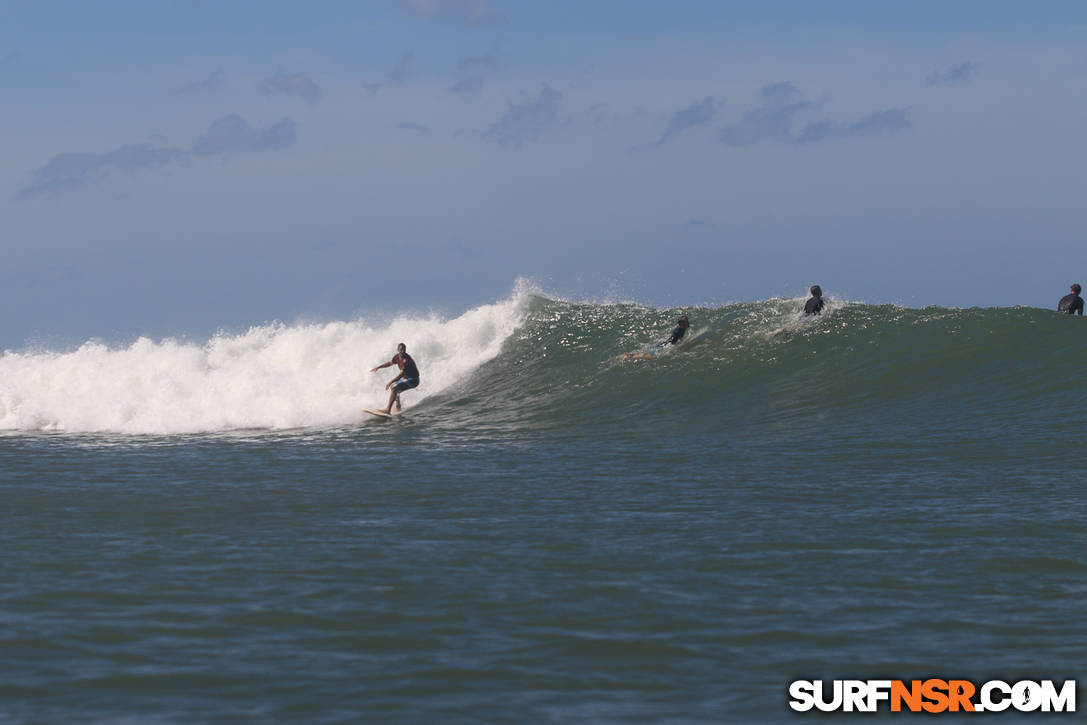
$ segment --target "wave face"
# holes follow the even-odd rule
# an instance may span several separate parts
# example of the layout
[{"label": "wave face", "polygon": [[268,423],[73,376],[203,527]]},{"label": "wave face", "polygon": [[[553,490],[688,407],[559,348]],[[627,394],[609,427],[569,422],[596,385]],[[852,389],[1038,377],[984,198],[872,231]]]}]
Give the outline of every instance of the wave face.
[{"label": "wave face", "polygon": [[622,359],[625,353],[647,352],[669,334],[679,310],[655,310],[631,304],[581,304],[519,292],[507,301],[474,309],[456,318],[399,318],[378,328],[361,321],[312,325],[256,327],[241,335],[219,335],[203,345],[141,339],[122,349],[91,342],[71,352],[6,352],[0,359],[0,429],[169,434],[231,430],[335,427],[362,423],[360,408],[385,403],[384,384],[396,374],[393,368],[370,374],[368,368],[389,359],[402,340],[420,364],[423,385],[403,398],[414,419],[443,430],[470,427],[474,435],[590,430],[597,435],[635,430],[682,435],[756,434],[760,438],[857,434],[869,442],[906,436],[940,438],[1016,436],[1051,442],[1070,437],[1077,424],[1084,385],[1074,366],[1085,350],[1083,320],[1031,308],[920,309],[832,302],[821,317],[803,318],[798,312],[804,300],[781,300],[685,310],[698,337],[647,359]]},{"label": "wave face", "polygon": [[[865,439],[1026,436],[1041,440],[1068,438],[1078,425],[1085,384],[1074,368],[1087,346],[1083,319],[1030,308],[961,309],[907,309],[891,305],[831,303],[822,316],[804,318],[801,299],[734,304],[716,308],[653,310],[634,305],[575,304],[536,298],[530,306],[525,325],[506,343],[502,354],[483,367],[477,383],[460,392],[456,403],[469,416],[534,429],[588,428],[598,435],[609,427],[663,434],[747,437],[760,440],[849,434]],[[648,351],[668,336],[680,311],[688,313],[694,333],[704,335],[648,359],[622,360],[624,353]]]}]

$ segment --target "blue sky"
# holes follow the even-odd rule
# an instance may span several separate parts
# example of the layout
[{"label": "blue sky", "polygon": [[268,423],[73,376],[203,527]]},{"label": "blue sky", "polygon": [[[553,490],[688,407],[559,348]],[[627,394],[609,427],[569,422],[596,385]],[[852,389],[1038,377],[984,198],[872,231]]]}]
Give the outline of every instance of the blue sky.
[{"label": "blue sky", "polygon": [[1087,5],[1070,2],[819,2],[379,0],[368,2],[0,2],[0,238],[2,242],[0,348],[170,335],[199,336],[279,319],[289,322],[436,310],[454,312],[507,295],[519,276],[571,298],[636,300],[655,305],[695,305],[799,295],[816,281],[834,297],[912,305],[1054,305],[1072,280],[1087,283],[1082,194],[1087,124]]}]

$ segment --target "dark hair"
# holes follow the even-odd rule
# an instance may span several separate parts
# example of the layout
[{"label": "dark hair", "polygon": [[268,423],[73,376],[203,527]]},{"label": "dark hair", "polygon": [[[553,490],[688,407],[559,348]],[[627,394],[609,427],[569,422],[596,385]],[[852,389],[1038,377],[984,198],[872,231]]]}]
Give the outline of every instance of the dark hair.
[{"label": "dark hair", "polygon": [[684,326],[685,327],[690,325],[689,320],[685,314],[680,316],[677,322],[680,326]]},{"label": "dark hair", "polygon": [[818,285],[813,285],[810,289],[810,293],[814,296],[821,297],[822,293],[821,287]]},{"label": "dark hair", "polygon": [[401,342],[402,343],[398,343],[397,347],[398,351],[401,347],[403,347],[405,352],[406,352],[406,347],[405,343]]},{"label": "dark hair", "polygon": [[1071,289],[1074,293],[1078,294],[1080,293],[1082,288],[1081,287],[1078,283],[1074,283],[1071,285]]}]

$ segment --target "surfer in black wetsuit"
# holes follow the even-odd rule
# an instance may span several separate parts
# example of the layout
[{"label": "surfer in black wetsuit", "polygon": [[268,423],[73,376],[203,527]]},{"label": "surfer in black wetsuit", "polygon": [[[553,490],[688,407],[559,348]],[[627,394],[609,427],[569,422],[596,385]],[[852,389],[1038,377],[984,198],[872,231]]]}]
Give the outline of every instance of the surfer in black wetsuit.
[{"label": "surfer in black wetsuit", "polygon": [[686,315],[681,315],[677,322],[677,326],[673,331],[669,339],[661,342],[656,346],[659,348],[669,345],[677,344],[683,337],[691,325]]},{"label": "surfer in black wetsuit", "polygon": [[401,392],[418,387],[420,380],[419,371],[413,358],[406,353],[406,346],[403,342],[397,345],[397,354],[389,361],[371,369],[371,372],[397,364],[401,372],[386,385],[386,390],[392,388],[388,405],[381,413],[390,414],[394,403],[397,410],[402,410],[399,396]]},{"label": "surfer in black wetsuit", "polygon": [[1058,307],[1058,311],[1069,315],[1078,314],[1082,316],[1084,311],[1084,301],[1079,295],[1082,287],[1078,284],[1071,284],[1071,293],[1063,297],[1059,302]]},{"label": "surfer in black wetsuit", "polygon": [[668,339],[662,341],[655,346],[653,353],[627,353],[622,355],[621,359],[625,360],[638,359],[652,359],[655,353],[660,351],[668,345],[675,345],[684,337],[690,326],[689,320],[686,315],[681,315],[677,321],[677,325]]},{"label": "surfer in black wetsuit", "polygon": [[811,296],[807,301],[804,308],[804,315],[816,315],[821,314],[825,304],[822,298],[822,291],[820,285],[813,285],[810,289]]}]

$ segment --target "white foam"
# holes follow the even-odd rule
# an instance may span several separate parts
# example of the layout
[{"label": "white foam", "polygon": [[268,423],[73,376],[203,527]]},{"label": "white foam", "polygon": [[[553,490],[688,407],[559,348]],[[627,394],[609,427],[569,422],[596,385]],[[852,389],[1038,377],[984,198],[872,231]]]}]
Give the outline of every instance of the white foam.
[{"label": "white foam", "polygon": [[32,430],[166,434],[252,429],[276,429],[346,425],[361,419],[361,408],[386,405],[388,395],[383,386],[399,372],[394,366],[371,374],[369,369],[392,358],[398,342],[404,342],[421,369],[421,386],[403,395],[405,410],[448,387],[497,355],[504,341],[523,323],[530,292],[520,285],[510,300],[473,309],[453,319],[401,317],[382,327],[371,327],[365,320],[311,325],[268,324],[237,335],[219,334],[203,345],[140,338],[127,347],[112,347],[91,341],[71,352],[6,352],[0,356],[0,430]]}]

